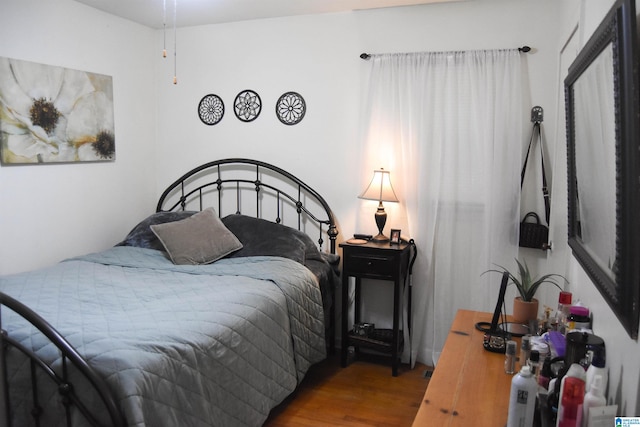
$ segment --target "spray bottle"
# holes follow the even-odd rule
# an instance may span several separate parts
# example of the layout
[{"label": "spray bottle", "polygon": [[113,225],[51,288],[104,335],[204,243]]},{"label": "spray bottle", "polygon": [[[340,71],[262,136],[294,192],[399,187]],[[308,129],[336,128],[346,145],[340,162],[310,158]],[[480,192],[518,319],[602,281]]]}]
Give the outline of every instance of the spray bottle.
[{"label": "spray bottle", "polygon": [[538,386],[530,370],[530,367],[525,365],[521,369],[518,374],[513,377],[511,385],[510,398],[507,427],[530,427],[533,425],[536,397]]},{"label": "spray bottle", "polygon": [[602,376],[596,375],[591,385],[589,392],[584,396],[582,425],[585,427],[589,427],[589,408],[593,407],[597,407],[606,406],[606,401],[602,387]]},{"label": "spray bottle", "polygon": [[606,362],[605,347],[595,347],[593,350],[593,354],[591,359],[591,363],[586,372],[586,390],[589,391],[595,377],[597,376],[601,376],[601,387],[603,394],[606,393],[608,382],[608,370],[606,366]]},{"label": "spray bottle", "polygon": [[570,366],[565,376],[561,379],[560,388],[558,396],[558,410],[556,423],[556,427],[581,427],[582,407],[584,398],[586,374],[583,367],[579,364],[573,362]]}]

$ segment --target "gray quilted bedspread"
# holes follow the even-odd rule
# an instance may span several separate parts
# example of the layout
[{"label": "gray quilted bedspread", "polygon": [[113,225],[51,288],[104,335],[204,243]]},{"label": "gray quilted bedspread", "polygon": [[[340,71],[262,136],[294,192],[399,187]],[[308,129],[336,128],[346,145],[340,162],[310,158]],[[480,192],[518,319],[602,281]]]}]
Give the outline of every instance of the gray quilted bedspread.
[{"label": "gray quilted bedspread", "polygon": [[[207,266],[176,266],[159,251],[130,247],[116,247],[104,252],[68,260],[50,268],[0,278],[0,289],[32,308],[61,332],[99,374],[105,378],[130,426],[210,426],[261,425],[272,409],[294,390],[312,364],[325,358],[325,346],[322,301],[316,279],[306,268],[291,260],[273,257],[257,257],[224,259]],[[3,328],[46,359],[59,357],[8,310],[2,310]]]}]

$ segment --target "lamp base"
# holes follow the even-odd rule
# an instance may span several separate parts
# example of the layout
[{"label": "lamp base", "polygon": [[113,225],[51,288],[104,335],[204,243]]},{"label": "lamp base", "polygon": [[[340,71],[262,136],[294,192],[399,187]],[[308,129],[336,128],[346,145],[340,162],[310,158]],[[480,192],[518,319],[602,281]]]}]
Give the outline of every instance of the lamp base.
[{"label": "lamp base", "polygon": [[389,241],[389,238],[383,234],[383,230],[387,219],[387,215],[384,209],[382,201],[379,201],[379,205],[375,214],[375,220],[379,233],[370,240],[376,243],[384,243]]},{"label": "lamp base", "polygon": [[369,240],[372,242],[379,243],[385,243],[390,241],[390,239],[388,237],[381,233],[380,233]]}]

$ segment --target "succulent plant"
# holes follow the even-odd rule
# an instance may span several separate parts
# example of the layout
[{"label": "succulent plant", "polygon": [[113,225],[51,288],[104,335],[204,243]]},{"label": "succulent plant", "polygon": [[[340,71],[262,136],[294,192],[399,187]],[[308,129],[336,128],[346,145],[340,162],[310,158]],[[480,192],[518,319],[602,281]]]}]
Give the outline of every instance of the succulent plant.
[{"label": "succulent plant", "polygon": [[544,283],[549,283],[561,290],[564,290],[558,283],[558,278],[561,278],[566,285],[568,282],[562,275],[556,274],[546,274],[538,278],[532,277],[525,260],[521,263],[517,258],[515,260],[518,266],[517,276],[506,268],[497,264],[495,265],[501,269],[491,269],[482,273],[495,272],[502,274],[506,272],[509,277],[509,281],[515,285],[523,301],[532,301],[540,285]]}]

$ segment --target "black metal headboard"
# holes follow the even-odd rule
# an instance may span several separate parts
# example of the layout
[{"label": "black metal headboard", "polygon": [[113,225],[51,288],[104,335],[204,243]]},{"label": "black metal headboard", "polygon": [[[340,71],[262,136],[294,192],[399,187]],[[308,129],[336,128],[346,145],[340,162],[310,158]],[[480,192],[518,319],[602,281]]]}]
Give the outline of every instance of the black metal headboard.
[{"label": "black metal headboard", "polygon": [[[304,231],[311,236],[317,232],[319,249],[323,250],[325,235],[329,240],[329,252],[336,254],[336,240],[338,232],[333,213],[325,200],[318,192],[290,173],[273,165],[260,161],[241,158],[230,158],[210,162],[197,167],[186,173],[169,186],[161,195],[155,211],[194,210],[202,210],[217,203],[217,212],[221,217],[229,213],[246,214],[253,208],[253,215],[259,218],[267,219]],[[233,195],[223,199],[223,195],[228,192]],[[290,215],[294,216],[295,220],[288,220]],[[274,217],[268,217],[270,211]]]}]

